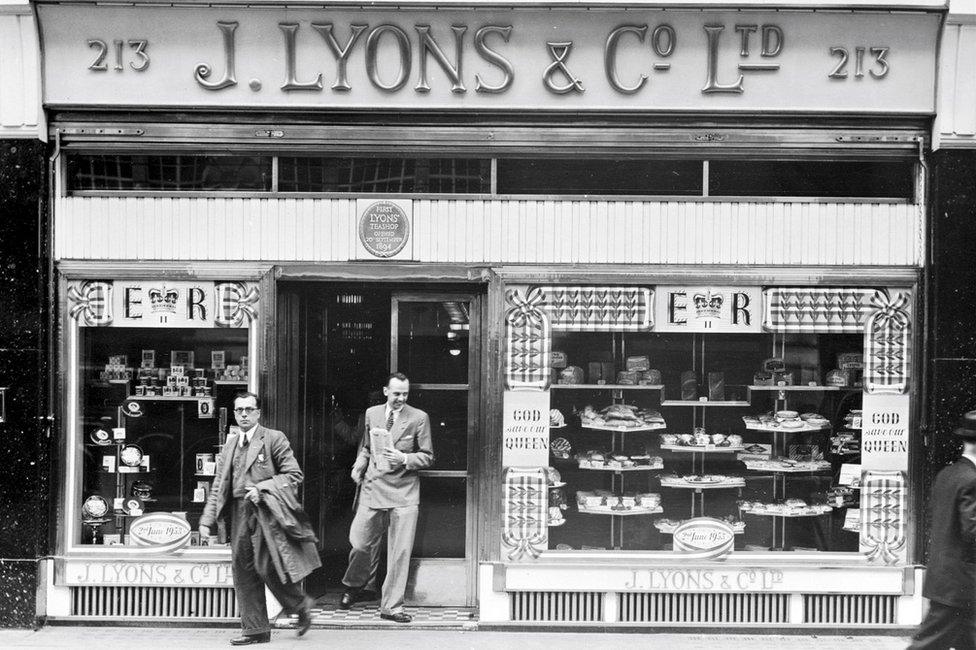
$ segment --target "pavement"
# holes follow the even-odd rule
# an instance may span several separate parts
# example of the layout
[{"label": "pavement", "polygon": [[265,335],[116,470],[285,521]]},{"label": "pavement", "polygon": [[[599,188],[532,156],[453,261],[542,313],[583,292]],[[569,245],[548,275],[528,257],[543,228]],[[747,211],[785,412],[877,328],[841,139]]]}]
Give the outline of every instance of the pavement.
[{"label": "pavement", "polygon": [[[585,646],[586,650],[660,647],[669,650],[706,650],[714,648],[797,650],[904,650],[908,644],[908,637],[886,636],[801,635],[667,633],[616,633],[597,631],[575,632],[523,631],[372,629],[313,629],[300,640],[293,630],[274,630],[270,644],[254,646],[271,650],[310,650],[315,648],[336,647],[350,650],[395,647],[399,650],[550,650]],[[224,627],[205,628],[61,626],[51,625],[37,630],[0,630],[0,648],[35,648],[101,650],[144,650],[148,648],[166,648],[170,650],[211,650],[229,646],[228,640],[238,634],[235,629]]]}]

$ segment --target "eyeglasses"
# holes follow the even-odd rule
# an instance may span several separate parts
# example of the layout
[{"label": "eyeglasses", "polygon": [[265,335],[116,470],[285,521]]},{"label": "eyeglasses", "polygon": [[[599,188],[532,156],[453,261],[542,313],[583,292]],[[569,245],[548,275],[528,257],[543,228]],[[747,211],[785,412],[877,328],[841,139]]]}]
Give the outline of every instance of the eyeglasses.
[{"label": "eyeglasses", "polygon": [[250,414],[255,411],[260,410],[256,407],[240,407],[233,409],[234,413],[239,414]]}]

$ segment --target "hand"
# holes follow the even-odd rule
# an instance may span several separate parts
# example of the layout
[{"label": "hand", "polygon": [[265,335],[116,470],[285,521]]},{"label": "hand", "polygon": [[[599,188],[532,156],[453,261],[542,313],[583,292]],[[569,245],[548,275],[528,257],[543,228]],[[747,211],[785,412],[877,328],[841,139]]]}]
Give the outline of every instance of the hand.
[{"label": "hand", "polygon": [[350,475],[353,481],[358,485],[362,482],[364,472],[362,468],[357,465],[352,468]]},{"label": "hand", "polygon": [[406,464],[407,459],[406,454],[394,448],[388,448],[383,451],[383,456],[390,462],[392,467],[395,468]]},{"label": "hand", "polygon": [[206,539],[210,537],[210,530],[209,526],[204,525],[200,524],[198,528],[200,535],[201,539]]},{"label": "hand", "polygon": [[245,494],[245,498],[252,502],[255,505],[259,503],[260,499],[258,489],[253,485],[246,488]]}]

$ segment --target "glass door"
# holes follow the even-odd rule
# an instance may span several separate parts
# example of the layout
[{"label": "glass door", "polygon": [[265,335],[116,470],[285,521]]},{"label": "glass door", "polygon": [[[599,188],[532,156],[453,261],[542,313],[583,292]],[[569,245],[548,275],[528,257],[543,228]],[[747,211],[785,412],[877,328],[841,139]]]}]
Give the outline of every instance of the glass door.
[{"label": "glass door", "polygon": [[419,604],[442,605],[473,605],[475,601],[475,508],[476,484],[471,456],[475,449],[480,388],[480,302],[474,294],[411,292],[393,293],[391,311],[391,372],[403,372],[410,380],[409,404],[426,412],[430,420],[435,459],[431,468],[421,471],[421,502],[407,600]]}]

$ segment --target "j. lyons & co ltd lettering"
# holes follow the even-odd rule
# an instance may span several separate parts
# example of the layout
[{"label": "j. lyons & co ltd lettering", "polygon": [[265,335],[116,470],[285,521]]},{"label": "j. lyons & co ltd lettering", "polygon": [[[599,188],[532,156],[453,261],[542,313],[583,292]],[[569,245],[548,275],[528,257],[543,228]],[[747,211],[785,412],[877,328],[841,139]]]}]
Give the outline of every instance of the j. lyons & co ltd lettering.
[{"label": "j. lyons & co ltd lettering", "polygon": [[624,585],[625,589],[639,591],[769,591],[784,580],[782,570],[749,568],[736,571],[722,571],[710,569],[655,569],[633,570],[629,579]]},{"label": "j. lyons & co ltd lettering", "polygon": [[232,567],[228,564],[196,564],[183,569],[167,563],[104,562],[106,563],[85,563],[74,580],[79,584],[166,585],[173,584],[187,584],[228,585],[232,584]]},{"label": "j. lyons & co ltd lettering", "polygon": [[[330,88],[334,92],[352,91],[347,72],[352,55],[360,50],[370,84],[384,92],[395,93],[408,86],[416,63],[415,93],[430,93],[430,60],[447,76],[453,93],[465,94],[472,80],[475,93],[504,94],[513,84],[517,70],[507,51],[518,28],[512,24],[452,25],[449,31],[435,36],[429,24],[415,24],[409,27],[388,23],[373,25],[362,23],[339,25],[329,22],[278,22],[282,38],[284,69],[283,92],[322,92],[326,81],[324,72],[299,80],[297,70],[315,66],[314,62],[298,61],[299,39],[310,38],[321,43],[321,58],[335,70]],[[707,43],[703,64],[703,94],[743,94],[745,73],[776,73],[781,66],[776,60],[788,43],[783,28],[774,24],[702,24]],[[667,74],[672,67],[668,60],[684,40],[673,26],[665,24],[634,23],[618,25],[605,36],[603,51],[605,81],[616,93],[634,95],[649,87],[650,74]],[[528,71],[539,76],[544,87],[552,94],[584,93],[592,79],[581,79],[573,71],[574,40],[542,42],[550,57],[545,69]],[[198,63],[193,76],[201,88],[217,91],[237,85],[236,33],[240,23],[233,21],[218,21],[216,25],[223,45],[222,64]],[[739,61],[725,65],[720,76],[720,44],[724,38],[733,38],[739,47]],[[886,47],[882,53],[875,54],[879,68],[869,70],[877,79],[887,74]],[[627,63],[631,78],[623,79],[616,68],[620,62]],[[475,56],[479,65],[472,76],[465,70]],[[251,90],[258,92],[262,84],[252,79]],[[141,55],[148,57],[147,45],[142,46]],[[626,54],[619,52],[622,44],[629,50]]]}]

